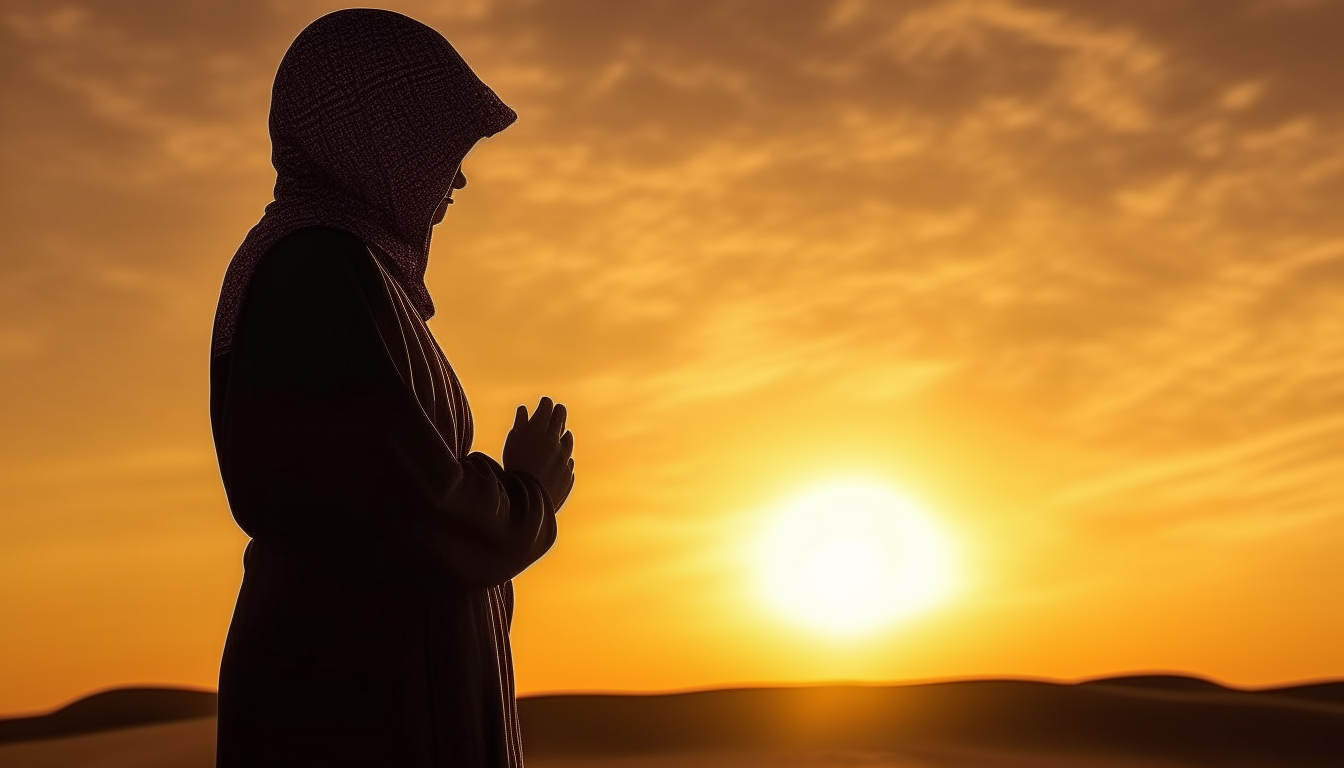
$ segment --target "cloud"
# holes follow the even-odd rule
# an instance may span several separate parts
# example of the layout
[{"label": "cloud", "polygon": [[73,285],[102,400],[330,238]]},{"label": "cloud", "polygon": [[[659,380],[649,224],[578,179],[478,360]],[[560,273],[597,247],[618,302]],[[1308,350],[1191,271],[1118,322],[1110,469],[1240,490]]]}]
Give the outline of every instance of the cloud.
[{"label": "cloud", "polygon": [[[1068,3],[956,0],[907,4],[839,4],[828,10],[791,5],[764,29],[750,4],[682,12],[615,13],[599,3],[559,11],[509,3],[473,4],[431,16],[520,109],[524,120],[473,156],[482,169],[468,194],[475,221],[438,249],[498,287],[487,307],[448,287],[445,305],[496,318],[513,313],[592,328],[594,343],[567,365],[594,396],[616,386],[657,410],[750,393],[798,376],[831,377],[833,392],[892,401],[948,386],[990,400],[1052,405],[1036,415],[1098,450],[1146,453],[1227,429],[1221,415],[1236,407],[1266,430],[1289,418],[1310,422],[1340,399],[1337,244],[1343,236],[1327,205],[1344,183],[1344,121],[1328,104],[1309,112],[1284,99],[1281,73],[1252,70],[1224,49],[1184,47],[1172,28]],[[64,174],[94,186],[125,180],[166,191],[174,179],[266,173],[262,113],[270,69],[290,30],[327,5],[250,10],[252,21],[211,37],[212,18],[158,20],[90,6],[22,7],[6,20],[12,37],[31,52],[31,77],[66,96],[129,151],[91,153]],[[118,254],[87,272],[100,290],[162,296],[178,318],[210,303],[209,287],[170,262],[126,262]],[[111,252],[74,240],[60,252]],[[1279,8],[1274,18],[1319,12]],[[264,21],[265,35],[242,34]]]},{"label": "cloud", "polygon": [[[11,10],[6,19],[10,42],[26,55],[21,65],[32,75],[18,82],[51,90],[44,94],[23,93],[26,108],[43,104],[47,109],[60,102],[59,93],[84,116],[55,127],[67,145],[79,129],[97,126],[100,150],[120,138],[122,154],[43,152],[43,163],[79,163],[66,168],[66,175],[88,183],[99,179],[107,186],[162,183],[163,174],[224,174],[268,166],[268,156],[245,121],[256,116],[256,106],[265,104],[269,85],[266,71],[252,67],[244,51],[203,47],[200,27],[184,37],[152,36],[135,28],[134,21],[97,6],[66,5],[54,7],[35,5]],[[43,141],[43,136],[12,136],[10,141]],[[171,15],[169,7],[144,9]]]},{"label": "cloud", "polygon": [[[897,401],[915,391],[950,387],[992,401],[1020,403],[1037,420],[1121,464],[1225,439],[1230,430],[1275,431],[1286,422],[1313,425],[1340,402],[1336,248],[1341,228],[1322,205],[1341,191],[1342,119],[1328,102],[1307,113],[1280,99],[1277,73],[1250,71],[1228,51],[1184,47],[1179,30],[1139,18],[1117,19],[1074,3],[956,2],[837,5],[828,25],[790,27],[790,43],[750,56],[704,30],[734,30],[749,13],[736,4],[669,31],[622,16],[619,36],[594,20],[582,66],[568,71],[565,89],[531,93],[542,116],[535,130],[503,135],[490,150],[489,182],[532,229],[478,237],[470,245],[511,295],[532,296],[547,282],[567,287],[562,296],[611,327],[632,323],[662,358],[591,371],[585,391],[660,408],[746,394],[805,376],[832,377],[834,390]],[[572,60],[574,42],[539,22],[524,33],[537,60]],[[588,72],[597,88],[570,102]],[[646,94],[676,92],[663,104]]]}]

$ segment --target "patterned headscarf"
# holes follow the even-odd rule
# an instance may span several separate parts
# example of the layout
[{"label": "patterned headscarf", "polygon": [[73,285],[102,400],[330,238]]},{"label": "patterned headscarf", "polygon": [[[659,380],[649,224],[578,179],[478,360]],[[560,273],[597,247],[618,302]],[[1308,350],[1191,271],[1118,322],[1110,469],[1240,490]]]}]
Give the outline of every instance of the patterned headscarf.
[{"label": "patterned headscarf", "polygon": [[496,134],[516,120],[516,113],[474,74],[462,58],[438,32],[406,16],[385,10],[353,9],[334,12],[315,20],[295,39],[280,64],[274,83],[269,124],[276,172],[274,199],[235,253],[225,275],[215,317],[212,357],[228,353],[244,296],[261,255],[285,235],[309,226],[328,226],[352,233],[379,251],[425,321],[434,314],[434,306],[424,282],[434,214],[450,188],[463,158],[480,139]]}]

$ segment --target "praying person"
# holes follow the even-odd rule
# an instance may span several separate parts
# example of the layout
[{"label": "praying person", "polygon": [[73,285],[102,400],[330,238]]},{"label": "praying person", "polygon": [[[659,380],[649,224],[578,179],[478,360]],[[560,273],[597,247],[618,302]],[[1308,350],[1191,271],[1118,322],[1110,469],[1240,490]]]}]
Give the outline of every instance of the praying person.
[{"label": "praying person", "polygon": [[[519,405],[500,462],[473,450],[473,419],[462,385],[425,323],[436,311],[425,283],[431,232],[466,181],[460,165],[475,143],[508,127],[517,115],[483,84],[440,33],[404,15],[357,8],[320,17],[295,38],[276,73],[269,121],[276,178],[273,201],[234,254],[220,293],[212,341],[210,411],[220,470],[234,519],[251,539],[244,554],[245,572],[221,662],[217,759],[220,766],[522,766],[509,634],[514,602],[512,579],[542,556],[556,539],[556,515],[574,485],[573,442],[564,407],[544,397],[532,413]],[[467,320],[447,309],[450,323]]]}]

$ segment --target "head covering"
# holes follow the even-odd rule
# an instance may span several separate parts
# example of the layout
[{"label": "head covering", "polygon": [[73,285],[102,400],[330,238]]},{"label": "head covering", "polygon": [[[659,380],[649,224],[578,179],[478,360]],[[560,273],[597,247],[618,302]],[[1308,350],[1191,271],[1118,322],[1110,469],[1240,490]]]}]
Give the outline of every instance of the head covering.
[{"label": "head covering", "polygon": [[374,248],[427,321],[435,310],[424,281],[434,214],[452,185],[457,169],[475,143],[508,127],[518,117],[473,72],[443,36],[426,25],[398,13],[373,9],[349,9],[328,14],[311,23],[293,42],[279,66],[274,83],[269,124],[276,172],[274,199],[233,256],[225,275],[215,317],[212,357],[228,352],[244,296],[261,255],[287,234],[313,225],[346,230]]}]

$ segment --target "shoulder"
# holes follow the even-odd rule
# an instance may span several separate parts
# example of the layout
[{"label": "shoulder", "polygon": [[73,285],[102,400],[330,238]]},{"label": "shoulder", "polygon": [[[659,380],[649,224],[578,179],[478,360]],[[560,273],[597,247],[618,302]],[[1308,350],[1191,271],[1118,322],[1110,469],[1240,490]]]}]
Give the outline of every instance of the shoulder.
[{"label": "shoulder", "polygon": [[355,235],[331,227],[310,227],[293,232],[280,239],[265,252],[258,263],[248,291],[248,303],[322,304],[379,301],[385,290],[380,271],[364,242]]},{"label": "shoulder", "polygon": [[353,271],[363,273],[374,267],[366,245],[356,236],[342,230],[328,227],[309,227],[291,233],[280,239],[265,252],[258,266],[258,274],[263,272],[272,279],[299,276],[310,279],[326,273]]},{"label": "shoulder", "polygon": [[387,355],[378,320],[388,300],[380,271],[364,243],[356,235],[326,227],[298,230],[277,241],[259,260],[242,305],[233,345],[235,367],[241,358],[253,367],[288,381],[323,382],[318,389],[381,378]]}]

